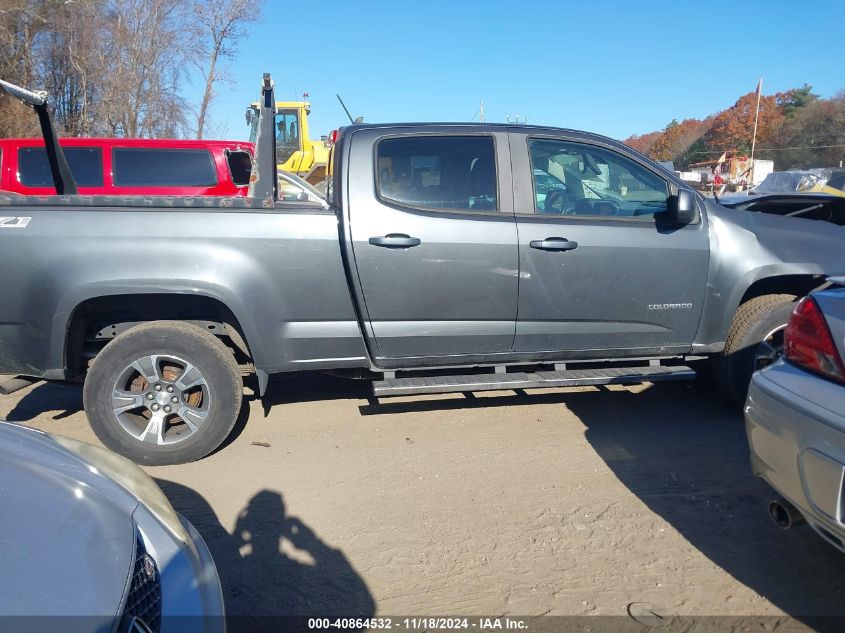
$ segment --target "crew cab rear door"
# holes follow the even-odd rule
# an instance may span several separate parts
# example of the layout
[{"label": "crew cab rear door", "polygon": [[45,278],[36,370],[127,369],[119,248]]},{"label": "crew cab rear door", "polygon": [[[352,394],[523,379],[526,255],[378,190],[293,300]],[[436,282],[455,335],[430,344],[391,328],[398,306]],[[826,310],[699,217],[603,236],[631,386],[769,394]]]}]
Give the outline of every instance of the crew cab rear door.
[{"label": "crew cab rear door", "polygon": [[682,226],[664,226],[655,220],[655,214],[664,211],[675,186],[669,175],[638,158],[636,154],[589,135],[511,127],[510,143],[514,172],[515,206],[520,246],[519,314],[514,352],[548,352],[556,358],[575,358],[666,355],[689,351],[697,330],[708,279],[709,241],[705,216],[700,212],[695,222]]},{"label": "crew cab rear door", "polygon": [[395,359],[415,358],[411,365],[456,362],[510,352],[515,332],[518,283],[518,256],[507,133],[460,126],[430,126],[407,128],[354,128],[348,147],[345,202],[347,242],[354,262],[353,287],[368,327],[370,349],[383,366],[400,366],[407,363]]}]

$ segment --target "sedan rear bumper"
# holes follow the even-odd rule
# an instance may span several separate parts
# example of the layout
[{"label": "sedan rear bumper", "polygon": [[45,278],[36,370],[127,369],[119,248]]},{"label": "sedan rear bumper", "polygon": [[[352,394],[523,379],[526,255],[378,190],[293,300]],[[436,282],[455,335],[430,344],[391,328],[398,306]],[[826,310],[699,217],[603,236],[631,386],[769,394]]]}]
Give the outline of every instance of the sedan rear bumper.
[{"label": "sedan rear bumper", "polygon": [[815,376],[781,359],[767,368],[754,374],[745,407],[745,417],[753,472],[762,478],[802,513],[812,527],[828,542],[845,552],[845,491],[842,486],[845,475],[845,387]]}]

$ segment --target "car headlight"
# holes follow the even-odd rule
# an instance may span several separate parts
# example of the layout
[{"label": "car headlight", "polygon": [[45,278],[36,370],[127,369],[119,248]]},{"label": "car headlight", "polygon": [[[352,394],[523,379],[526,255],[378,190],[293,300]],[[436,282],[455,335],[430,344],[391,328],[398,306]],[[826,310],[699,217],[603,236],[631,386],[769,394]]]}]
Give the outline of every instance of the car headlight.
[{"label": "car headlight", "polygon": [[178,539],[184,543],[189,543],[189,537],[177,514],[155,481],[133,462],[106,449],[65,437],[52,435],[53,440],[78,457],[102,475],[114,481],[147,507],[166,528]]}]

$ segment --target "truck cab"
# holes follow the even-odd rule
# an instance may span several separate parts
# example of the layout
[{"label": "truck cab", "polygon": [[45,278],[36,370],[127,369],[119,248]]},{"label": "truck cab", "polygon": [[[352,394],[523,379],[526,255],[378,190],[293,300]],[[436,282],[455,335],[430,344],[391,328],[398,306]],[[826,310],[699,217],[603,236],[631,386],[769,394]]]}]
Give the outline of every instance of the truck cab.
[{"label": "truck cab", "polygon": [[[430,125],[410,127],[356,126],[343,131],[347,140],[344,221],[355,267],[359,305],[366,307],[377,357],[386,364],[402,363],[403,357],[443,364],[446,356],[458,354],[468,360],[607,357],[686,353],[692,349],[705,299],[710,251],[709,226],[697,200],[662,170],[610,140],[584,133],[522,126]],[[677,222],[678,193],[687,195],[689,220]]]}]

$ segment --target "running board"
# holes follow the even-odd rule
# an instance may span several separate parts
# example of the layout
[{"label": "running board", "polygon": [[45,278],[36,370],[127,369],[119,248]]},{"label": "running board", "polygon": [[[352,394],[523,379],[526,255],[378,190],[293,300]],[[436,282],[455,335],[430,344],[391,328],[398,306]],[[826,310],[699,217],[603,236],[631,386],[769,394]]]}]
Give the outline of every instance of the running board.
[{"label": "running board", "polygon": [[589,369],[574,369],[559,371],[520,372],[506,373],[490,373],[471,375],[452,375],[394,378],[373,382],[373,391],[375,396],[393,396],[519,389],[617,384],[635,384],[645,382],[688,380],[695,378],[696,372],[687,366],[659,366]]}]

